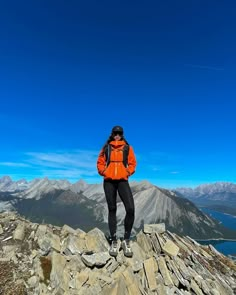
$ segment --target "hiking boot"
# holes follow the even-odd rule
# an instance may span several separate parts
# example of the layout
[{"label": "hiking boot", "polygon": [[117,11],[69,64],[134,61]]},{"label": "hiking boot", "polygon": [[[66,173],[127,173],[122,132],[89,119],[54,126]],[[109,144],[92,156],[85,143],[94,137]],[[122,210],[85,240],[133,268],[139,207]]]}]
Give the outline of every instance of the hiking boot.
[{"label": "hiking boot", "polygon": [[124,255],[127,257],[132,257],[133,255],[133,254],[130,244],[130,240],[126,240],[128,239],[124,240],[123,240],[121,244],[121,246],[124,252]]},{"label": "hiking boot", "polygon": [[118,243],[117,240],[113,240],[110,247],[109,252],[110,255],[114,257],[115,257],[117,256],[119,251],[118,247]]}]

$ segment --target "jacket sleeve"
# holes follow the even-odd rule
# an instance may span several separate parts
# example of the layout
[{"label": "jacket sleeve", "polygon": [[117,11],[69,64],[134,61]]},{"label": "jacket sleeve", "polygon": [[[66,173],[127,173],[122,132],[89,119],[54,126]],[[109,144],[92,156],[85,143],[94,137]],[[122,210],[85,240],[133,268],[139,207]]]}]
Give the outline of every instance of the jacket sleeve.
[{"label": "jacket sleeve", "polygon": [[98,156],[97,163],[97,168],[98,172],[102,177],[103,175],[103,173],[106,167],[106,163],[104,149],[102,148]]},{"label": "jacket sleeve", "polygon": [[129,150],[128,161],[128,165],[127,170],[129,174],[130,175],[134,174],[136,167],[137,164],[133,148],[130,145]]}]

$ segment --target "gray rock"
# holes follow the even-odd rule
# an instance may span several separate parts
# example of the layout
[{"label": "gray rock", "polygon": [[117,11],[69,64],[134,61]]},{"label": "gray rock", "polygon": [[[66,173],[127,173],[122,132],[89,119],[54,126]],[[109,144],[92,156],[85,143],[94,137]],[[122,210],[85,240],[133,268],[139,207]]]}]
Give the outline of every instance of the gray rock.
[{"label": "gray rock", "polygon": [[64,224],[61,230],[61,235],[64,236],[68,235],[69,234],[74,234],[75,235],[76,234],[76,230],[69,226],[65,224],[65,226]]},{"label": "gray rock", "polygon": [[39,225],[35,234],[35,240],[40,239],[42,239],[45,235],[47,231],[47,225]]},{"label": "gray rock", "polygon": [[175,245],[175,243],[170,240],[167,240],[162,247],[163,252],[170,256],[177,256],[179,251],[179,247]]},{"label": "gray rock", "polygon": [[124,278],[125,283],[129,294],[141,295],[140,291],[138,287],[138,282],[135,277],[131,269],[132,268],[126,268],[126,269],[122,274]]},{"label": "gray rock", "polygon": [[2,225],[0,223],[0,235],[4,233]]},{"label": "gray rock", "polygon": [[166,264],[165,259],[163,257],[159,257],[158,260],[157,260],[160,271],[161,274],[164,280],[164,284],[167,286],[171,287],[175,285],[174,284],[171,278],[168,270]]},{"label": "gray rock", "polygon": [[76,273],[75,278],[75,286],[77,290],[80,290],[83,285],[87,282],[89,278],[89,274],[88,269],[87,271],[86,269],[78,273]]},{"label": "gray rock", "polygon": [[40,249],[41,254],[44,256],[48,255],[49,251],[50,253],[51,247],[51,240],[45,236],[46,237],[40,238],[38,240],[38,245]]},{"label": "gray rock", "polygon": [[68,258],[70,259],[68,263],[67,262],[68,268],[71,270],[69,271],[79,272],[84,269],[86,268],[85,264],[83,263],[80,255],[70,255]]},{"label": "gray rock", "polygon": [[39,280],[38,276],[33,276],[29,278],[27,282],[30,288],[34,288],[39,284]]},{"label": "gray rock", "polygon": [[150,290],[153,291],[157,289],[157,284],[156,280],[155,273],[158,269],[156,261],[153,257],[150,258],[144,261],[144,267],[147,279],[148,285]]},{"label": "gray rock", "polygon": [[87,233],[86,236],[86,244],[88,251],[99,252],[101,252],[108,251],[109,247],[109,244],[103,232],[97,228],[95,228]]},{"label": "gray rock", "polygon": [[191,279],[190,286],[190,288],[194,291],[196,295],[204,295],[202,291],[197,284],[194,279]]},{"label": "gray rock", "polygon": [[69,234],[65,240],[64,239],[62,245],[61,249],[62,253],[63,253],[66,255],[71,255],[81,254],[87,251],[86,242],[85,240],[74,235],[70,234]]},{"label": "gray rock", "polygon": [[162,233],[166,231],[165,224],[166,223],[162,223],[158,224],[144,224],[144,230],[143,228],[144,233],[149,234],[157,232],[158,233]]},{"label": "gray rock", "polygon": [[152,243],[150,237],[147,236],[149,235],[145,235],[141,230],[137,235],[137,237],[136,235],[138,245],[141,247],[146,254],[147,255],[150,257],[154,255],[155,254],[152,248]]},{"label": "gray rock", "polygon": [[82,254],[82,260],[86,266],[90,267],[97,266],[104,266],[106,263],[110,258],[110,256],[108,252],[101,252],[99,253],[95,253],[91,255]]},{"label": "gray rock", "polygon": [[60,287],[64,290],[66,288],[63,288],[64,284],[63,276],[64,274],[64,270],[66,263],[66,259],[61,255],[55,252],[53,252],[51,260],[52,264],[52,267],[50,277],[51,284],[52,288],[56,288]]},{"label": "gray rock", "polygon": [[22,222],[20,222],[17,226],[13,234],[13,238],[14,240],[18,240],[22,241],[24,239],[25,235],[25,224]]}]

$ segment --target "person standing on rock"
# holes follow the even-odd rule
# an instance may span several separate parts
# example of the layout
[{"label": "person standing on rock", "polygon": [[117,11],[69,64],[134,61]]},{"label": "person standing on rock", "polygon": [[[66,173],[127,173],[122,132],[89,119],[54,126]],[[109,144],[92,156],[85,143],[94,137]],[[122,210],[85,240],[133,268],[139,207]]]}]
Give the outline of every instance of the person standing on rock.
[{"label": "person standing on rock", "polygon": [[134,201],[128,180],[131,175],[135,172],[136,166],[136,160],[133,148],[128,143],[124,137],[123,127],[119,126],[114,126],[106,143],[100,151],[97,161],[97,169],[99,174],[104,177],[103,186],[108,207],[108,222],[111,239],[111,246],[109,252],[111,256],[117,256],[119,251],[116,233],[117,227],[116,213],[117,209],[117,191],[125,207],[126,213],[124,224],[125,231],[124,234],[124,238],[121,244],[125,256],[132,257],[133,253],[130,244],[130,237],[134,221],[135,214]]}]

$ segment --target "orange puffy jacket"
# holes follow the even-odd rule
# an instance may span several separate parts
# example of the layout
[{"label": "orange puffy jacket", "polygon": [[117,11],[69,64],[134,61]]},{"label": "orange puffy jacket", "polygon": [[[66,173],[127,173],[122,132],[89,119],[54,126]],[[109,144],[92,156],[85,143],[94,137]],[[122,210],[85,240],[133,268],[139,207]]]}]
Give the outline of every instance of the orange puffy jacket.
[{"label": "orange puffy jacket", "polygon": [[123,149],[126,144],[126,142],[122,140],[120,141],[112,141],[109,143],[111,146],[110,162],[108,166],[106,166],[106,157],[103,148],[100,152],[97,161],[97,165],[98,173],[103,176],[104,176],[104,179],[120,180],[121,179],[128,180],[128,177],[134,173],[135,171],[136,165],[136,161],[133,149],[130,145],[129,150],[127,167],[124,166],[123,161]]}]

